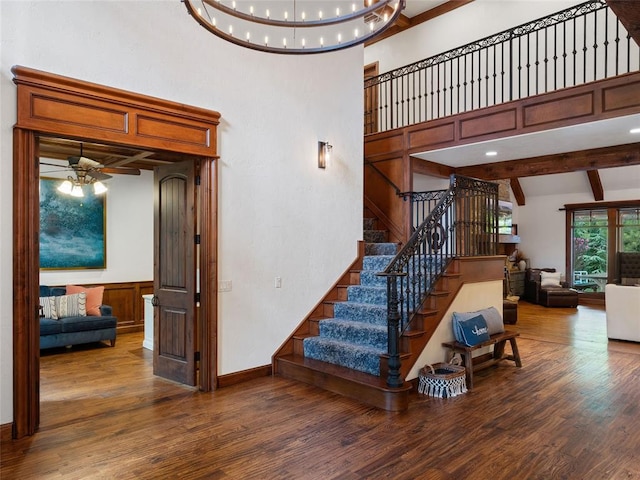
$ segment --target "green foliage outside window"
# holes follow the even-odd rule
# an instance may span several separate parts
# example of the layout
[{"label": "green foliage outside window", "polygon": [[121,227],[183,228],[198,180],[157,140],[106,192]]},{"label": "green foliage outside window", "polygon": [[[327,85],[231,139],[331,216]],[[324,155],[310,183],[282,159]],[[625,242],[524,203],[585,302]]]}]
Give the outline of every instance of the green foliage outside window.
[{"label": "green foliage outside window", "polygon": [[599,274],[607,272],[607,241],[608,237],[607,214],[607,210],[594,210],[590,211],[578,211],[574,213],[573,238],[573,271],[585,271],[589,274]]},{"label": "green foliage outside window", "polygon": [[625,209],[620,211],[620,236],[621,240],[620,251],[627,252],[640,252],[640,209]]}]

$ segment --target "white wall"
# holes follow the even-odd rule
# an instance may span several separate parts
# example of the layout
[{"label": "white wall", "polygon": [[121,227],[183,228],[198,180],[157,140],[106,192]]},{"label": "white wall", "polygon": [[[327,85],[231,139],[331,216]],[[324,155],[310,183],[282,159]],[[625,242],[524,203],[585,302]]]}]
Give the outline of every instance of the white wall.
[{"label": "white wall", "polygon": [[[513,222],[517,224],[521,243],[519,247],[534,267],[552,267],[564,273],[565,268],[565,211],[560,210],[565,204],[586,203],[593,203],[594,199],[589,187],[586,172],[532,177],[521,179],[521,184],[525,198],[525,206],[519,206],[514,202]],[[632,166],[612,169],[603,169],[599,171],[604,191],[604,201],[633,200],[640,200],[640,166]]]},{"label": "white wall", "polygon": [[365,65],[378,61],[380,74],[452,49],[527,22],[556,12],[583,2],[582,0],[476,0],[451,12],[372,45],[365,49]]},{"label": "white wall", "polygon": [[[441,344],[454,340],[452,324],[452,316],[454,312],[472,312],[494,306],[502,315],[503,309],[503,282],[499,280],[464,284],[442,319],[429,342],[408,374],[406,379],[410,380],[419,376],[420,369],[427,365],[432,365],[439,362],[449,362],[452,353]],[[474,355],[481,355],[491,350],[491,347],[483,347]]]},{"label": "white wall", "polygon": [[[153,171],[141,171],[141,176],[113,175],[112,179],[104,182],[108,189],[105,199],[106,225],[106,241],[107,263],[106,269],[94,270],[40,270],[40,285],[90,284],[143,281],[153,280]],[[53,178],[61,177],[59,173],[48,173],[53,167],[41,166],[41,175]]]},{"label": "white wall", "polygon": [[[250,51],[223,42],[196,25],[179,1],[154,1],[33,2],[1,0],[0,5],[1,84],[0,155],[3,169],[0,178],[0,365],[0,424],[12,421],[12,272],[11,229],[12,127],[15,121],[16,93],[9,68],[16,64],[218,111],[222,116],[219,132],[219,280],[232,280],[232,291],[219,294],[219,374],[225,374],[267,364],[275,350],[355,257],[357,241],[362,235],[362,101],[363,47],[329,54],[306,56],[279,56]],[[317,168],[317,140],[328,140],[334,146],[332,162],[325,171]],[[282,277],[282,289],[274,289],[275,276]]]},{"label": "white wall", "polygon": [[445,190],[449,188],[450,184],[450,179],[448,178],[435,177],[427,175],[419,174],[413,174],[413,192],[420,192],[438,190]]}]

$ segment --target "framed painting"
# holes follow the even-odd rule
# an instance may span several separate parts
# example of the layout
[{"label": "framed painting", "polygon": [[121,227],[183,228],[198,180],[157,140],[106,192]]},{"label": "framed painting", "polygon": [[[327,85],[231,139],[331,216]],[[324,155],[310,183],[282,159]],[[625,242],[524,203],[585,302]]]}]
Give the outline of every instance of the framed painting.
[{"label": "framed painting", "polygon": [[40,191],[39,195],[40,213],[39,251],[40,268],[46,270],[95,269],[106,269],[106,211],[105,194],[95,195],[91,186],[83,187],[84,197],[76,197],[62,193],[57,190],[63,179],[49,178],[40,178]]}]

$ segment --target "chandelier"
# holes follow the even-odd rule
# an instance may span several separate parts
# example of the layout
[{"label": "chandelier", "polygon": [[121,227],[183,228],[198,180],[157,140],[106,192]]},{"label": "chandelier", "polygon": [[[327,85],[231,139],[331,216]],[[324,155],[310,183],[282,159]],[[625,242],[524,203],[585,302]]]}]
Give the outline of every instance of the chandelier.
[{"label": "chandelier", "polygon": [[237,45],[264,52],[284,54],[312,54],[340,50],[361,44],[379,35],[394,23],[405,6],[405,0],[232,0],[183,0],[188,11],[195,20],[210,32],[223,39]]},{"label": "chandelier", "polygon": [[57,189],[62,193],[77,197],[83,197],[84,195],[83,186],[91,185],[93,188],[94,195],[101,195],[107,191],[107,187],[101,182],[93,178],[89,178],[79,175],[75,178],[68,176],[60,185]]}]

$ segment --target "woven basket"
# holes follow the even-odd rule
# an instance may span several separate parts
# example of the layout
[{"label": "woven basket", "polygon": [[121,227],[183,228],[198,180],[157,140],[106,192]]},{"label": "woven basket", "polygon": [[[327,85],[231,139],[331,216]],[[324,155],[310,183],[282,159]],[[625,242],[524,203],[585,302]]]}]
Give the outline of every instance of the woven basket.
[{"label": "woven basket", "polygon": [[434,397],[445,398],[453,397],[467,392],[465,372],[465,368],[461,366],[445,363],[438,363],[431,365],[427,365],[420,370],[419,377],[418,392],[422,394]]}]

